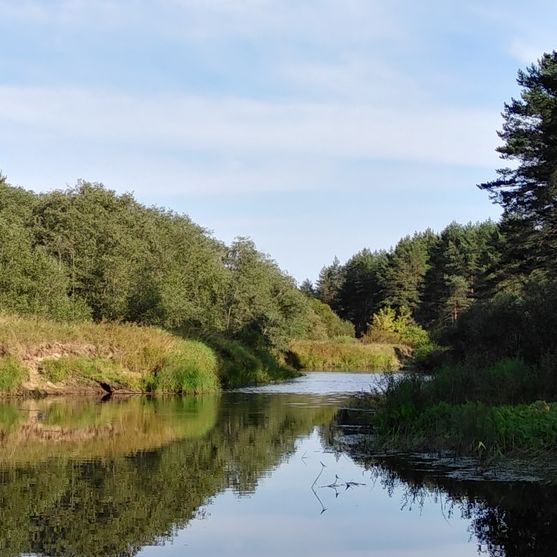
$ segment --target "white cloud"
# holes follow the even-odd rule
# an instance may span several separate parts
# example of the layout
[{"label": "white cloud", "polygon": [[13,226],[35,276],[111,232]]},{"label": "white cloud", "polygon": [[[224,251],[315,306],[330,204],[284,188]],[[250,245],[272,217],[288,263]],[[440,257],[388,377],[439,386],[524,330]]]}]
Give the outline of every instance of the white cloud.
[{"label": "white cloud", "polygon": [[427,98],[420,84],[407,73],[403,73],[387,63],[379,56],[375,54],[364,58],[351,55],[346,57],[342,56],[339,61],[315,62],[289,61],[279,66],[277,73],[281,79],[295,88],[306,96],[319,99],[325,98],[360,103],[388,103],[392,104],[396,101],[406,103],[411,96],[414,104],[418,102],[427,102]]},{"label": "white cloud", "polygon": [[160,34],[189,39],[208,39],[225,40],[231,37],[240,38],[276,38],[282,40],[289,37],[296,37],[304,41],[342,39],[352,41],[392,39],[405,36],[399,20],[400,0],[394,0],[388,3],[375,0],[346,0],[341,3],[335,0],[129,0],[122,2],[115,0],[53,0],[49,1],[33,0],[0,0],[0,18],[45,24],[91,27],[110,27],[133,28],[139,26],[143,32]]},{"label": "white cloud", "polygon": [[533,41],[521,39],[514,39],[511,43],[509,49],[510,53],[515,59],[523,64],[528,65],[536,63],[543,53],[553,50],[557,45],[553,44],[548,40],[544,42],[539,37]]},{"label": "white cloud", "polygon": [[497,0],[490,3],[475,0],[470,5],[471,11],[495,27],[494,33],[505,41],[508,52],[513,58],[522,64],[528,65],[536,62],[544,52],[548,52],[556,49],[554,25],[549,22],[557,20],[557,5],[554,0],[532,0],[527,3],[516,0]]},{"label": "white cloud", "polygon": [[129,149],[171,150],[178,153],[204,153],[228,157],[252,155],[272,155],[276,157],[319,157],[339,159],[382,159],[493,167],[495,159],[496,130],[499,126],[499,114],[487,110],[417,105],[378,106],[367,104],[319,103],[256,101],[247,99],[174,96],[145,97],[102,91],[0,86],[0,125],[22,127],[27,134],[49,134],[53,137],[75,141],[97,141],[108,149],[112,145],[125,146]]}]

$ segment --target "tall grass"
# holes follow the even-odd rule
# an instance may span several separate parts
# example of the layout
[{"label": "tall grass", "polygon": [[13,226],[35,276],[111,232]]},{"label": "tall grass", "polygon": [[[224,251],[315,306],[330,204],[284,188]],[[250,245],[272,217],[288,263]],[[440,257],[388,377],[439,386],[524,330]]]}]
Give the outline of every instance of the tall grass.
[{"label": "tall grass", "polygon": [[342,341],[338,342],[332,341],[314,341],[296,340],[291,343],[290,348],[294,359],[300,369],[318,371],[395,371],[402,366],[397,354],[396,346],[391,344],[372,343],[366,344],[357,341],[349,342]]},{"label": "tall grass", "polygon": [[557,404],[539,400],[548,390],[551,383],[547,378],[548,374],[544,368],[530,366],[519,360],[505,359],[484,368],[463,364],[444,367],[429,379],[413,374],[394,380],[388,380],[384,395],[380,397],[375,418],[378,430],[387,444],[401,448],[424,449],[452,449],[460,451],[492,454],[517,451],[555,450],[557,439]]},{"label": "tall grass", "polygon": [[218,390],[218,359],[213,350],[199,341],[183,339],[156,328],[108,323],[95,324],[90,322],[69,324],[42,319],[1,316],[0,324],[0,392],[11,393],[22,389],[44,391],[60,389],[86,390],[103,383],[113,388],[142,392],[200,393]]},{"label": "tall grass", "polygon": [[[531,404],[505,405],[491,406],[481,402],[470,402],[463,404],[450,404],[443,402],[431,406],[416,414],[400,412],[396,421],[390,416],[387,441],[389,445],[395,445],[399,448],[432,450],[447,449],[470,453],[476,453],[481,456],[514,452],[523,452],[554,451],[557,444],[557,405],[539,401]],[[385,416],[380,414],[379,424]]]},{"label": "tall grass", "polygon": [[27,376],[27,372],[25,368],[17,359],[12,356],[4,356],[0,358],[0,393],[15,393]]}]

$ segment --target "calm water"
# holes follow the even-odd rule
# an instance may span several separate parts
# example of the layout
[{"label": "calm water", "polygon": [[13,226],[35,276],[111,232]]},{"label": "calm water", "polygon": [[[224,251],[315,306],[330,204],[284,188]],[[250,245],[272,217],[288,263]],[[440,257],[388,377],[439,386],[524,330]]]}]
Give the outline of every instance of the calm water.
[{"label": "calm water", "polygon": [[53,399],[0,404],[0,555],[104,555],[256,557],[420,556],[548,556],[557,554],[557,537],[553,527],[557,504],[556,490],[531,483],[455,481],[404,460],[355,459],[335,441],[335,429],[331,426],[337,409],[346,404],[348,394],[369,390],[376,379],[368,374],[310,374],[289,384],[225,393],[219,397],[154,400],[140,398],[106,401]]}]

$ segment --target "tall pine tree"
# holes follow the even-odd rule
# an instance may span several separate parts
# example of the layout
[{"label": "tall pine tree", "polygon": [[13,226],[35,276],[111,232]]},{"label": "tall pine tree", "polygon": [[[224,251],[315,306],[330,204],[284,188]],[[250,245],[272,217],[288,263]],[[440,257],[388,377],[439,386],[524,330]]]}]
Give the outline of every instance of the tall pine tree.
[{"label": "tall pine tree", "polygon": [[500,204],[504,210],[503,223],[508,245],[513,247],[507,254],[508,273],[528,273],[534,270],[540,270],[552,274],[557,270],[557,51],[543,55],[537,63],[518,73],[518,83],[522,89],[519,99],[513,99],[505,105],[503,115],[504,123],[499,135],[504,143],[497,149],[503,159],[515,162],[513,166],[500,169],[496,180],[478,185],[489,192],[493,200]]}]

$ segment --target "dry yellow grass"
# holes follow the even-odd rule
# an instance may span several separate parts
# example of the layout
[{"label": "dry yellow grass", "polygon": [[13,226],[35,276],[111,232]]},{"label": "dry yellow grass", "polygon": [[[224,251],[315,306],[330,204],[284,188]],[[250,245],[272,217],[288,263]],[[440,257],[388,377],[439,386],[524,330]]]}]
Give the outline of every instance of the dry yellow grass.
[{"label": "dry yellow grass", "polygon": [[296,340],[291,343],[290,348],[301,369],[305,370],[320,371],[394,371],[401,368],[401,363],[397,355],[397,346],[392,344],[382,344],[378,343],[366,344],[357,341],[349,343],[345,342]]},{"label": "dry yellow grass", "polygon": [[212,350],[201,342],[183,339],[159,329],[128,324],[102,323],[62,323],[40,318],[27,318],[12,316],[0,316],[0,391],[11,392],[20,390],[52,392],[85,391],[104,383],[117,389],[132,391],[205,392],[218,390],[217,368],[218,364],[217,358]]}]

